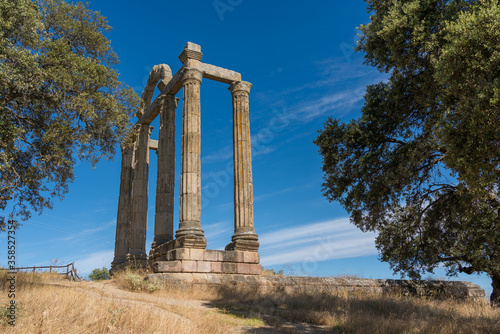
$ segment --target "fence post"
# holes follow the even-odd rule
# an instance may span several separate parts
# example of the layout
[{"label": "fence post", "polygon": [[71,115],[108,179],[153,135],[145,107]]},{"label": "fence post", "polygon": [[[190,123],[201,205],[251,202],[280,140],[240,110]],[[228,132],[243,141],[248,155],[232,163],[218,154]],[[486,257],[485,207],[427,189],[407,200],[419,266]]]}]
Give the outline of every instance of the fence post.
[{"label": "fence post", "polygon": [[36,267],[34,265],[33,269],[33,273],[35,273]]},{"label": "fence post", "polygon": [[49,273],[53,272],[52,271],[52,265],[50,265],[49,269]]}]

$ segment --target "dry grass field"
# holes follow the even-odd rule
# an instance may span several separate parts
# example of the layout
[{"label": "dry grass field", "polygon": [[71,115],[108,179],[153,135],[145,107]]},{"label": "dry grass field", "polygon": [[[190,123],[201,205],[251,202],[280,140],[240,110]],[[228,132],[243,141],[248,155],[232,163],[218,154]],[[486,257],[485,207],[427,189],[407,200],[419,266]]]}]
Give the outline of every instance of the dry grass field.
[{"label": "dry grass field", "polygon": [[449,300],[441,301],[394,296],[388,297],[321,293],[288,295],[280,291],[266,292],[256,288],[244,288],[232,285],[216,287],[181,285],[165,286],[157,282],[143,281],[144,272],[129,272],[117,274],[111,281],[97,282],[69,282],[48,274],[21,273],[17,275],[16,289],[17,315],[15,328],[9,327],[6,309],[9,301],[6,288],[7,272],[0,272],[0,281],[4,290],[0,295],[0,332],[5,333],[230,333],[449,333],[500,333],[500,310],[491,308],[487,302],[461,302]]}]

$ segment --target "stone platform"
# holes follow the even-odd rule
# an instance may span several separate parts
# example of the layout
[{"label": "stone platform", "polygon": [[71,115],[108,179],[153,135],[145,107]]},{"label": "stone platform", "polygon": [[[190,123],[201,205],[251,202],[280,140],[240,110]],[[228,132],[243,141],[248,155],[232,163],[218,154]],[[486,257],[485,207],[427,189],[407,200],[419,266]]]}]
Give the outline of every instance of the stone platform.
[{"label": "stone platform", "polygon": [[385,279],[370,279],[335,277],[313,277],[275,276],[203,273],[154,273],[146,275],[148,280],[159,280],[167,284],[180,284],[184,286],[191,284],[211,286],[219,289],[238,288],[252,288],[264,292],[295,295],[300,294],[335,293],[342,292],[367,295],[393,295],[414,296],[441,299],[451,298],[461,300],[485,300],[485,291],[479,286],[470,282],[464,281],[427,280],[421,281]]},{"label": "stone platform", "polygon": [[150,259],[149,261],[150,267],[154,273],[203,273],[226,274],[260,275],[262,270],[259,264],[260,258],[258,252],[242,251],[227,251],[189,248],[174,248],[168,243],[157,247],[150,252]]}]

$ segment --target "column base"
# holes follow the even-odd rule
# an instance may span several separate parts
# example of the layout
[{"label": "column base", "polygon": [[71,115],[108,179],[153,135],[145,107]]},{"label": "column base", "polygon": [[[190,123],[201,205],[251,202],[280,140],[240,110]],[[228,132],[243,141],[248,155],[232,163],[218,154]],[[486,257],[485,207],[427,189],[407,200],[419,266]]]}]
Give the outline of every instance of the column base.
[{"label": "column base", "polygon": [[232,242],[228,244],[225,248],[225,250],[235,250],[244,251],[257,252],[260,245],[258,241],[258,235],[254,232],[253,227],[238,227],[232,237]]},{"label": "column base", "polygon": [[126,258],[122,258],[124,259],[114,259],[111,263],[111,267],[115,267],[123,263],[126,263],[127,262]]},{"label": "column base", "polygon": [[148,256],[145,251],[140,251],[134,252],[130,251],[132,252],[128,253],[126,258],[127,260],[127,262],[131,262],[138,261],[148,260]]},{"label": "column base", "polygon": [[228,244],[225,248],[226,251],[230,251],[235,250],[242,251],[257,252],[259,248],[259,242],[255,240],[247,240],[241,239],[239,240],[235,240]]},{"label": "column base", "polygon": [[200,223],[196,221],[188,221],[184,222],[180,222],[179,227],[176,233],[176,237],[175,241],[174,248],[188,248],[205,249],[207,245],[206,239],[204,236],[204,232],[199,226]]},{"label": "column base", "polygon": [[172,235],[169,235],[165,236],[155,237],[155,238],[151,246],[152,250],[153,249],[163,244],[173,240],[173,236]]},{"label": "column base", "polygon": [[206,249],[207,243],[206,238],[202,236],[195,236],[190,235],[186,236],[182,236],[175,239],[175,243],[174,248],[189,248],[202,249]]}]

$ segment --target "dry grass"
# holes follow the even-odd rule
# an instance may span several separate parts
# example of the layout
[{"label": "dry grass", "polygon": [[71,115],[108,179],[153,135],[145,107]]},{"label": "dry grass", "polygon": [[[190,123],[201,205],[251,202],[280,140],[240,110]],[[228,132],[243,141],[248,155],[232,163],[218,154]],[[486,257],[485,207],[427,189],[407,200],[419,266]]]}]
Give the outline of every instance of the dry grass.
[{"label": "dry grass", "polygon": [[411,297],[393,296],[373,296],[350,294],[346,292],[334,293],[319,290],[313,293],[308,292],[289,294],[279,289],[272,291],[264,291],[258,287],[245,289],[234,286],[225,286],[219,289],[219,298],[213,301],[218,307],[238,313],[242,312],[260,314],[268,323],[278,327],[285,321],[298,322],[305,322],[329,327],[339,333],[448,333],[452,334],[467,333],[500,333],[500,309],[493,309],[486,301],[476,302],[464,302],[449,300],[441,301]]},{"label": "dry grass", "polygon": [[[58,280],[54,281],[54,275],[19,273],[16,278],[16,302],[18,306],[15,327],[9,325],[6,311],[0,312],[0,333],[142,333],[233,333],[243,326],[253,325],[257,319],[252,322],[242,317],[224,313],[217,309],[210,309],[201,305],[194,307],[188,303],[179,302],[169,305],[159,298],[150,294],[116,291],[106,283],[93,283],[89,282],[79,283]],[[4,287],[0,297],[0,304],[5,311],[9,301],[7,291]],[[4,283],[1,275],[0,282]]]},{"label": "dry grass", "polygon": [[[71,283],[63,280],[55,281],[56,275],[21,273],[17,275],[16,298],[18,304],[16,328],[8,326],[5,311],[0,312],[0,332],[5,333],[206,333],[236,333],[245,328],[261,328],[267,326],[295,332],[284,324],[290,323],[308,323],[318,325],[327,332],[342,333],[500,333],[500,309],[492,309],[487,302],[438,301],[397,296],[391,297],[356,295],[344,293],[333,294],[326,291],[286,293],[284,289],[267,290],[257,287],[246,287],[231,285],[216,286],[179,284],[166,286],[156,282],[147,282],[143,280],[145,273],[128,271],[116,275],[111,282],[87,283]],[[0,272],[0,283],[3,289],[0,295],[0,304],[4,311],[9,301],[5,287],[7,276]],[[63,286],[48,285],[55,283]]]},{"label": "dry grass", "polygon": [[[25,288],[44,281],[53,280],[64,280],[65,278],[57,273],[41,272],[36,273],[30,272],[19,272],[16,276],[16,288],[21,289]],[[7,289],[9,284],[9,279],[12,275],[6,270],[0,270],[0,289]]]},{"label": "dry grass", "polygon": [[[153,289],[152,295],[169,297],[184,300],[206,300],[224,312],[238,316],[257,317],[273,327],[280,327],[287,322],[304,322],[327,327],[338,333],[448,333],[452,334],[469,333],[500,333],[500,309],[492,309],[487,301],[468,302],[449,300],[442,301],[429,299],[399,296],[373,296],[350,294],[345,292],[333,293],[320,289],[313,293],[305,291],[291,294],[279,287],[272,290],[255,287],[230,286],[181,285],[169,285]],[[131,289],[130,283],[125,283],[128,273],[114,278],[116,284],[126,289]],[[149,284],[159,285],[154,282]]]}]

